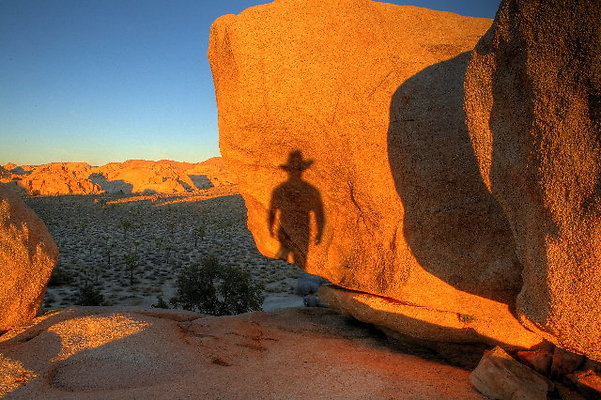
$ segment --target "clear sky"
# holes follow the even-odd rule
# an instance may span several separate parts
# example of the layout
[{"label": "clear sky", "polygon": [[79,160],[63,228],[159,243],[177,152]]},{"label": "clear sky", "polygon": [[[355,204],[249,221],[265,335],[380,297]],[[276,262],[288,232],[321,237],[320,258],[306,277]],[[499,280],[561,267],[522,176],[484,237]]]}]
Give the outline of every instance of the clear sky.
[{"label": "clear sky", "polygon": [[[219,155],[216,105],[212,80],[206,55],[210,25],[219,16],[230,13],[238,13],[251,6],[269,2],[257,0],[0,0],[0,163],[35,164],[57,161],[84,161],[95,165],[130,159],[167,159],[196,162]],[[386,2],[397,4],[407,4],[454,12],[467,16],[494,18],[500,0],[406,0]]]}]

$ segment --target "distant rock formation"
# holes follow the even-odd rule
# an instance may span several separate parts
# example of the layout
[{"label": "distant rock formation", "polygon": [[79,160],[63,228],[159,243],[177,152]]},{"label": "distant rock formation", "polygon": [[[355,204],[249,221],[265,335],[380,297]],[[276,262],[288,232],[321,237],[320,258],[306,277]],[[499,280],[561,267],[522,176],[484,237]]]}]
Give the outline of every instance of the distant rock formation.
[{"label": "distant rock formation", "polygon": [[10,329],[35,317],[41,307],[47,283],[58,258],[58,250],[45,225],[25,203],[10,190],[0,187],[0,332]]},{"label": "distant rock formation", "polygon": [[392,350],[363,327],[348,323],[348,319],[330,310],[319,308],[288,309],[274,313],[252,313],[227,317],[211,317],[183,311],[154,309],[150,310],[93,307],[57,311],[36,319],[31,325],[0,337],[0,396],[12,399],[62,399],[66,397],[91,399],[181,399],[185,398],[216,399],[364,399],[385,400],[398,397],[399,393],[410,393],[410,399],[421,400],[437,399],[476,400],[484,399],[468,383],[468,371]]},{"label": "distant rock formation", "polygon": [[32,170],[30,173],[23,176],[18,183],[30,194],[58,195],[65,194],[87,194],[100,192],[100,188],[96,185],[87,179],[92,167],[88,163],[83,163],[61,162],[42,165]]},{"label": "distant rock formation", "polygon": [[188,163],[165,160],[158,161],[134,160],[129,160],[122,163],[110,163],[96,168],[86,163],[53,163],[36,166],[17,166],[13,164],[6,164],[11,167],[8,175],[0,176],[0,183],[8,184],[14,190],[22,194],[37,195],[57,195],[114,193],[169,193],[173,194],[194,192],[214,186],[231,185],[235,183],[235,177],[227,171],[219,156],[200,163]]},{"label": "distant rock formation", "polygon": [[537,343],[541,338],[523,328],[512,314],[512,305],[521,285],[521,266],[516,257],[511,231],[502,211],[481,180],[467,132],[463,110],[463,79],[470,51],[492,23],[489,19],[469,18],[450,13],[362,0],[280,0],[219,18],[211,28],[209,55],[218,102],[221,152],[228,166],[239,178],[240,189],[248,210],[248,225],[262,254],[273,257],[295,259],[310,273],[320,275],[339,286],[354,291],[330,290],[326,296],[343,310],[364,320],[425,337],[440,337],[441,329],[457,341],[479,340],[519,347]]},{"label": "distant rock formation", "polygon": [[525,325],[542,332],[549,340],[568,349],[601,361],[601,40],[601,5],[598,0],[569,1],[565,0],[507,0],[502,3],[493,27],[475,48],[466,75],[466,109],[470,134],[483,179],[492,194],[499,202],[512,228],[518,258],[524,266],[522,290],[518,298],[518,310]]}]

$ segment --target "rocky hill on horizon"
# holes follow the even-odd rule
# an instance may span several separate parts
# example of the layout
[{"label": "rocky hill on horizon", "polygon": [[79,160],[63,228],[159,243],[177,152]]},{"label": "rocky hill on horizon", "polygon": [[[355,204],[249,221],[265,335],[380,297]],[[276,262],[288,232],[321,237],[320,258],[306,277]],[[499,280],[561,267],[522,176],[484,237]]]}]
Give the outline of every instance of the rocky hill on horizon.
[{"label": "rocky hill on horizon", "polygon": [[147,194],[180,194],[191,193],[217,186],[229,186],[235,184],[234,175],[227,171],[220,156],[214,157],[199,163],[192,163],[167,160],[152,161],[146,160],[129,160],[122,162],[113,162],[100,166],[93,166],[85,162],[55,162],[38,165],[19,165],[12,163],[7,163],[0,167],[0,183],[12,189],[21,195],[79,195],[109,193],[116,194],[142,193]]}]

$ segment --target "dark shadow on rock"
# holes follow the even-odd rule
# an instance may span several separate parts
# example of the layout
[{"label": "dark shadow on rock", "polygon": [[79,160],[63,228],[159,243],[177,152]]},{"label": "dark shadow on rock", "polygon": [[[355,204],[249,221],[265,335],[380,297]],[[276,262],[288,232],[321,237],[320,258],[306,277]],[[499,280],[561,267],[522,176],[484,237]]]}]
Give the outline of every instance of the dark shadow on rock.
[{"label": "dark shadow on rock", "polygon": [[178,184],[179,184],[188,192],[194,191],[193,190],[193,188],[187,183],[179,179],[177,179]]},{"label": "dark shadow on rock", "polygon": [[208,189],[212,187],[214,187],[213,183],[211,182],[207,175],[199,175],[189,174],[188,176],[192,181],[194,185],[197,189]]},{"label": "dark shadow on rock", "polygon": [[11,172],[9,173],[20,175],[28,175],[32,173],[32,171],[27,171],[25,170],[21,167],[16,167],[8,171]]},{"label": "dark shadow on rock", "polygon": [[[549,306],[552,302],[549,289],[548,272],[547,243],[550,238],[558,236],[559,229],[545,204],[541,180],[540,159],[546,157],[539,152],[536,136],[531,132],[538,129],[535,112],[535,99],[542,97],[535,89],[527,49],[533,47],[526,38],[526,34],[518,31],[525,23],[516,19],[519,13],[516,8],[507,13],[509,20],[503,23],[515,30],[508,37],[498,41],[497,48],[493,50],[492,43],[495,32],[491,29],[480,41],[474,51],[480,54],[495,54],[494,69],[491,80],[493,103],[490,111],[489,128],[492,139],[492,148],[490,178],[493,193],[499,199],[510,221],[516,241],[518,255],[524,263],[524,286],[518,304],[519,310],[537,323],[542,325],[546,322]],[[512,8],[516,6],[516,2],[509,2],[508,6]]]},{"label": "dark shadow on rock", "polygon": [[395,186],[404,208],[404,236],[418,262],[429,272],[459,290],[506,303],[512,303],[521,286],[521,266],[517,261],[509,225],[500,207],[483,183],[468,135],[463,108],[463,80],[469,56],[467,51],[452,59],[432,65],[410,78],[397,89],[391,101],[388,137],[388,155]]},{"label": "dark shadow on rock", "polygon": [[277,238],[280,243],[280,248],[277,255],[278,259],[287,260],[291,257],[293,262],[303,268],[306,264],[311,234],[311,214],[315,219],[316,232],[313,232],[315,237],[315,244],[320,244],[325,222],[325,218],[321,196],[317,188],[302,179],[302,172],[312,165],[313,160],[304,160],[301,151],[295,150],[289,153],[288,162],[279,166],[288,173],[288,179],[276,187],[272,193],[268,215],[268,228],[272,236]]},{"label": "dark shadow on rock", "polygon": [[133,185],[122,180],[117,180],[111,181],[107,180],[105,176],[101,173],[93,173],[88,176],[92,183],[97,184],[101,187],[101,189],[108,193],[120,193],[127,194],[132,193]]}]

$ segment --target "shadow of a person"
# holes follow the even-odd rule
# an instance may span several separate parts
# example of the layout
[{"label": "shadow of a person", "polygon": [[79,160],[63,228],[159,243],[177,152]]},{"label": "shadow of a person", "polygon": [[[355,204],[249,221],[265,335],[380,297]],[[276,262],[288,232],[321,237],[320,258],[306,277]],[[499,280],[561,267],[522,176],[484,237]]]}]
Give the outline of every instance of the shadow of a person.
[{"label": "shadow of a person", "polygon": [[302,179],[302,172],[312,165],[313,160],[304,160],[300,150],[295,150],[289,153],[287,163],[278,166],[288,173],[288,179],[276,187],[272,194],[268,216],[268,226],[271,236],[276,237],[280,243],[280,248],[277,255],[278,258],[286,261],[292,255],[292,262],[302,267],[306,265],[309,243],[311,235],[310,228],[310,214],[314,215],[316,228],[315,237],[315,244],[320,244],[322,236],[325,220],[321,196],[317,188]]}]

